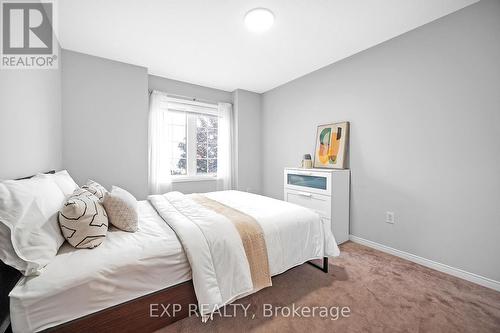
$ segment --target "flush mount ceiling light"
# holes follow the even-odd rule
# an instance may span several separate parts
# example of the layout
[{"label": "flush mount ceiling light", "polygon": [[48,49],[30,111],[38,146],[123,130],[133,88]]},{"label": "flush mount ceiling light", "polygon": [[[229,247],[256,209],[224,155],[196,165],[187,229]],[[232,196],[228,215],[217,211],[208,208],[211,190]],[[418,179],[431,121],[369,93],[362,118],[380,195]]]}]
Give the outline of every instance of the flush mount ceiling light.
[{"label": "flush mount ceiling light", "polygon": [[274,15],[269,9],[263,8],[256,8],[249,11],[245,16],[245,24],[250,31],[255,32],[262,32],[266,31],[271,28],[274,22]]}]

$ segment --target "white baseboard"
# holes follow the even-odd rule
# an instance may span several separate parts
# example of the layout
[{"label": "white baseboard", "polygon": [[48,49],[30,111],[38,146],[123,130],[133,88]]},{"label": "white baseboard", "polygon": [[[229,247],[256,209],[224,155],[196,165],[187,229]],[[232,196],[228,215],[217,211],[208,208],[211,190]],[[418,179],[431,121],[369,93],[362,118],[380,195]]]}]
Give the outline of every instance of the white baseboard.
[{"label": "white baseboard", "polygon": [[425,258],[406,252],[389,247],[375,242],[358,237],[353,235],[349,235],[349,239],[352,241],[396,256],[436,270],[480,285],[500,292],[500,282],[495,280],[491,279],[453,267],[437,262]]}]

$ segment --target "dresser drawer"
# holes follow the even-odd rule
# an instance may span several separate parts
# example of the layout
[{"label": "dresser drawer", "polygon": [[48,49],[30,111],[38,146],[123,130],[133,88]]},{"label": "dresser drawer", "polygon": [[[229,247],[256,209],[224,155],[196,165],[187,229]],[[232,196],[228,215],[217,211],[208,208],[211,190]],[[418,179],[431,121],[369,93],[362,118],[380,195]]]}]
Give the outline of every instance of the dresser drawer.
[{"label": "dresser drawer", "polygon": [[314,193],[289,189],[286,189],[284,195],[285,193],[285,201],[293,203],[316,211],[319,215],[323,217],[330,218],[331,210],[331,197]]},{"label": "dresser drawer", "polygon": [[284,176],[284,183],[286,188],[292,190],[308,192],[325,195],[331,195],[331,174],[326,172],[316,171],[311,171],[311,169],[298,170],[290,169],[285,169]]}]

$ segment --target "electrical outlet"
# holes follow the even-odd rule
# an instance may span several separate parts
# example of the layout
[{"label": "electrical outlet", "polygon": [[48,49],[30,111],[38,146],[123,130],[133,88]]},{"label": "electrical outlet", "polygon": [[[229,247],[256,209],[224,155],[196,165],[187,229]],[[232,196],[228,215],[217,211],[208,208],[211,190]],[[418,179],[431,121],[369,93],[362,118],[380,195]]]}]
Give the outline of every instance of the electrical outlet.
[{"label": "electrical outlet", "polygon": [[395,222],[395,216],[394,212],[387,211],[386,214],[386,218],[385,222],[387,223],[394,224]]}]

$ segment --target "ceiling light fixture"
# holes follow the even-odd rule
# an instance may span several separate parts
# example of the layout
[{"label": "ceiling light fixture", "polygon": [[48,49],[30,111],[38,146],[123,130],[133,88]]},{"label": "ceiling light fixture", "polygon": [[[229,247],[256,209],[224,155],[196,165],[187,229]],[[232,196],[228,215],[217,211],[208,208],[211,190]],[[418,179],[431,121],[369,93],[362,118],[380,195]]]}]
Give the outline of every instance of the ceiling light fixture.
[{"label": "ceiling light fixture", "polygon": [[274,15],[269,9],[263,8],[256,8],[249,11],[245,16],[245,24],[250,31],[260,33],[269,30],[272,26],[274,22]]}]

